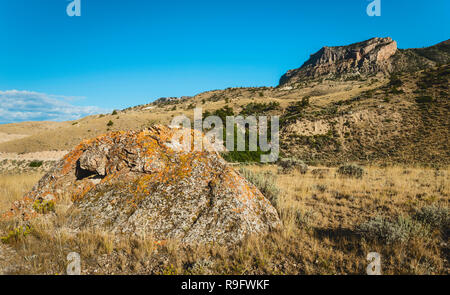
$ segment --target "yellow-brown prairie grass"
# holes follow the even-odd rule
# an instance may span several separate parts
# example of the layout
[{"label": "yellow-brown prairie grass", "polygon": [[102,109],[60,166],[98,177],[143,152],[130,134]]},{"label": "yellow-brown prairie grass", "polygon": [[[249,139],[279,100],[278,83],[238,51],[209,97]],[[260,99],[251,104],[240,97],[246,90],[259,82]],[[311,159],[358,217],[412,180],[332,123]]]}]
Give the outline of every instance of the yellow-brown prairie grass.
[{"label": "yellow-brown prairie grass", "polygon": [[0,174],[0,211],[4,211],[10,208],[12,202],[21,199],[24,195],[27,192],[35,185],[42,176],[41,174],[32,173],[34,174],[10,175],[4,175]]},{"label": "yellow-brown prairie grass", "polygon": [[[16,251],[20,267],[15,273],[32,273],[49,274],[64,273],[67,265],[66,257],[69,252],[79,252],[82,260],[82,273],[99,274],[365,274],[368,263],[366,257],[369,252],[379,252],[382,257],[382,273],[387,274],[449,274],[448,255],[448,232],[430,228],[427,235],[411,235],[399,242],[389,243],[381,239],[367,239],[357,230],[361,225],[380,216],[394,221],[400,217],[407,221],[423,208],[429,206],[448,208],[450,191],[449,169],[437,169],[414,167],[365,167],[362,179],[340,176],[336,168],[320,167],[310,167],[306,175],[295,172],[280,175],[276,166],[254,166],[244,168],[272,179],[281,191],[274,202],[283,223],[282,229],[261,237],[250,237],[237,245],[183,245],[176,241],[158,242],[151,237],[123,237],[100,231],[72,231],[65,227],[67,209],[70,204],[66,201],[56,206],[56,212],[50,217],[36,219],[31,222],[31,233],[7,245]],[[0,211],[7,210],[11,202],[20,198],[38,180],[39,175],[0,176]],[[8,229],[1,223],[0,234],[4,235]]]}]

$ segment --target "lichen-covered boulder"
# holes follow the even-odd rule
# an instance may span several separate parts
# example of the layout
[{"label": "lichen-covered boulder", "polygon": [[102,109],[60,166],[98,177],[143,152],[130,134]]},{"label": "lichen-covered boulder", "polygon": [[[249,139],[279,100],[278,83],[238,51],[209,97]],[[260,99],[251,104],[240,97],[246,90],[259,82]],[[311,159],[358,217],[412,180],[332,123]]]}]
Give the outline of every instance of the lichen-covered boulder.
[{"label": "lichen-covered boulder", "polygon": [[44,176],[19,205],[17,202],[10,215],[19,210],[26,219],[39,213],[33,205],[37,202],[56,202],[64,196],[69,196],[73,202],[70,212],[70,226],[75,229],[96,228],[116,233],[152,236],[157,240],[178,239],[185,243],[235,243],[249,234],[263,234],[281,225],[277,212],[258,189],[241,176],[214,151],[191,151],[185,152],[175,149],[172,139],[177,133],[177,141],[180,132],[186,132],[193,137],[194,130],[155,126],[150,129],[138,132],[114,132],[83,142],[63,158],[54,170]]}]

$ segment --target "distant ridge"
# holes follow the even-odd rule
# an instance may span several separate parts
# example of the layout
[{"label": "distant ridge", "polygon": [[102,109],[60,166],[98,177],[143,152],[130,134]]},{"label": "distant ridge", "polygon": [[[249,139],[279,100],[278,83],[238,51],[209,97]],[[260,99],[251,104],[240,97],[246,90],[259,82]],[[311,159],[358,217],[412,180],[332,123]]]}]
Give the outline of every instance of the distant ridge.
[{"label": "distant ridge", "polygon": [[307,80],[320,78],[341,79],[348,79],[362,77],[373,76],[379,74],[385,75],[396,72],[414,71],[448,63],[450,62],[450,40],[445,41],[433,46],[425,48],[409,49],[397,49],[397,42],[388,37],[384,38],[373,38],[365,41],[352,44],[346,46],[324,47],[314,54],[299,68],[291,70],[281,77],[280,81],[280,85],[293,84]]}]

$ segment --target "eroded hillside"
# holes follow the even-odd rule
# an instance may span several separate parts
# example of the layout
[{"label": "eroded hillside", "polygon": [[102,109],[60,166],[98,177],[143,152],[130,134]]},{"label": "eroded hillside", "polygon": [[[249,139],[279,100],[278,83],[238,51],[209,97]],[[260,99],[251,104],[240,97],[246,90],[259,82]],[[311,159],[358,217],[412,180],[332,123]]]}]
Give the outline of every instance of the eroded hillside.
[{"label": "eroded hillside", "polygon": [[[283,156],[294,156],[312,163],[335,164],[349,161],[386,163],[393,162],[433,165],[447,165],[449,161],[449,81],[450,65],[448,61],[450,54],[448,41],[427,48],[399,50],[391,38],[377,38],[347,46],[327,48],[298,70],[288,72],[292,79],[275,87],[232,88],[204,92],[192,97],[166,98],[150,103],[107,114],[90,116],[76,121],[57,123],[52,122],[26,123],[1,125],[0,158],[7,158],[4,153],[16,153],[20,154],[47,151],[66,151],[72,149],[83,139],[96,137],[109,131],[143,129],[157,123],[169,124],[173,117],[182,114],[193,117],[193,108],[201,107],[204,113],[227,115],[279,115],[281,124],[281,148]],[[337,72],[354,73],[350,76],[328,74]],[[305,68],[315,79],[306,78]]]}]

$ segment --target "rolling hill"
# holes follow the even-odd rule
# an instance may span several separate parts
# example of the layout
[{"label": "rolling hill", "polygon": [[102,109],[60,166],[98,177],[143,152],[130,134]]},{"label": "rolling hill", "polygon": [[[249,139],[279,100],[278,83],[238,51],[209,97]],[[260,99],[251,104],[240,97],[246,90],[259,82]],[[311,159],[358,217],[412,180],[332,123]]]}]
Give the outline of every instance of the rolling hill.
[{"label": "rolling hill", "polygon": [[30,122],[0,125],[0,133],[4,139],[0,144],[0,153],[22,153],[70,150],[83,139],[94,137],[109,131],[142,129],[157,123],[168,124],[175,115],[184,114],[193,117],[193,108],[200,107],[211,113],[229,106],[234,114],[254,114],[279,115],[281,119],[281,148],[283,156],[293,156],[309,162],[318,162],[330,165],[349,161],[385,163],[389,162],[434,165],[449,165],[449,137],[450,123],[449,108],[450,48],[448,40],[431,47],[418,49],[397,49],[396,42],[389,38],[376,38],[347,46],[325,47],[311,57],[302,67],[287,72],[280,80],[280,85],[276,87],[234,88],[204,92],[192,97],[164,98],[148,104],[132,107],[109,114],[91,116],[68,122]]}]

